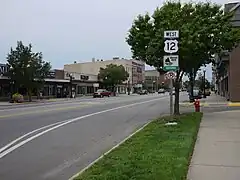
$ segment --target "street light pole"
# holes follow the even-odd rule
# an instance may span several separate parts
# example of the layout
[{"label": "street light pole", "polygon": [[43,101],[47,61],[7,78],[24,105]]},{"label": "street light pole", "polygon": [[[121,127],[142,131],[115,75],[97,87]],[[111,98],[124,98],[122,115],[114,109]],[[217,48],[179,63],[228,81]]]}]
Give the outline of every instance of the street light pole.
[{"label": "street light pole", "polygon": [[128,85],[127,92],[128,90],[128,95],[130,95],[130,81],[128,81]]},{"label": "street light pole", "polygon": [[72,78],[73,78],[71,74],[69,75],[70,77],[70,98],[72,98]]},{"label": "street light pole", "polygon": [[206,98],[205,87],[205,78],[206,70],[203,70],[203,97]]},{"label": "street light pole", "polygon": [[155,81],[153,81],[152,84],[152,93],[154,93],[154,85]]}]

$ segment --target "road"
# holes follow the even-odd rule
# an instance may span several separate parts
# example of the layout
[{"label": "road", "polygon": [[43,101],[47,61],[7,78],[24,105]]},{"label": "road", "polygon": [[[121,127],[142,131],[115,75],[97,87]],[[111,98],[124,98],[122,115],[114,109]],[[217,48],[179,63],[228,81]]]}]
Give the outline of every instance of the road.
[{"label": "road", "polygon": [[[0,110],[0,180],[66,180],[93,161],[105,152],[129,135],[135,130],[147,122],[161,115],[169,112],[169,95],[149,94],[151,95],[113,97],[100,99],[82,99],[33,105],[13,107]],[[182,100],[188,97],[185,95],[181,95]]]}]

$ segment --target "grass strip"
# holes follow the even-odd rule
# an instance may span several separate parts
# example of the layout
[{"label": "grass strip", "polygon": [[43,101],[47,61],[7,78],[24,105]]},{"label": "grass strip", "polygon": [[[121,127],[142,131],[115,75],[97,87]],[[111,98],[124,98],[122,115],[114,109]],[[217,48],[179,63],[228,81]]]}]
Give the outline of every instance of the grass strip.
[{"label": "grass strip", "polygon": [[128,140],[113,151],[77,177],[75,180],[184,180],[186,177],[190,160],[194,147],[200,123],[202,117],[202,113],[188,113],[190,114],[185,114],[175,117],[174,121],[178,122],[178,125],[172,126],[166,126],[165,123],[169,121],[169,117],[164,117],[152,122],[141,131]]}]

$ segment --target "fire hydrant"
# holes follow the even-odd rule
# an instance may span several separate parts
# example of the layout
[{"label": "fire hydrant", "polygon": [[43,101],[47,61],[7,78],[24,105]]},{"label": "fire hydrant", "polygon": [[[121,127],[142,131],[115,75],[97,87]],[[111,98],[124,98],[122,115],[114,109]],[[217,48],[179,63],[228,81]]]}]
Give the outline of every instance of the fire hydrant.
[{"label": "fire hydrant", "polygon": [[199,99],[196,99],[194,102],[195,112],[200,112],[200,103]]}]

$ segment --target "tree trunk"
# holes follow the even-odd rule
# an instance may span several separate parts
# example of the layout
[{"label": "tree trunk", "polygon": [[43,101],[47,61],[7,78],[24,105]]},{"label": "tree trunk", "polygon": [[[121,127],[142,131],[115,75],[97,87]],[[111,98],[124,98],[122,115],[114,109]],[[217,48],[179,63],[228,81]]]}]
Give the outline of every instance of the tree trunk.
[{"label": "tree trunk", "polygon": [[174,115],[178,115],[180,114],[179,105],[179,99],[180,85],[181,79],[182,81],[183,72],[178,72],[177,74],[177,78],[176,78],[174,86],[175,88],[175,95],[174,110]]},{"label": "tree trunk", "polygon": [[179,115],[180,114],[179,107],[179,93],[180,83],[178,78],[175,82],[175,95],[174,110],[174,115]]}]

